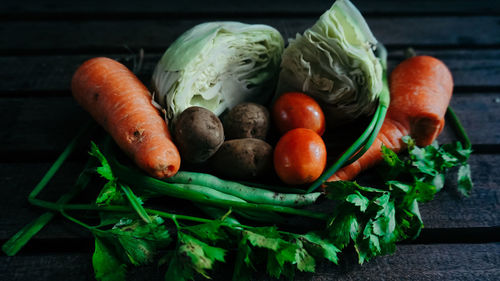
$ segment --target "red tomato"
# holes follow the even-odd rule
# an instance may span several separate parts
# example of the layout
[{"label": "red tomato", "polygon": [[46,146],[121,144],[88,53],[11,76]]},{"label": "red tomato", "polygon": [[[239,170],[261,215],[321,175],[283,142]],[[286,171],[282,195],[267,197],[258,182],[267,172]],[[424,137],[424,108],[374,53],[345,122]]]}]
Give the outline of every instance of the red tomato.
[{"label": "red tomato", "polygon": [[288,184],[301,184],[310,183],[317,179],[322,173],[326,165],[327,153],[325,145],[321,137],[312,130],[303,128],[298,128],[289,131],[279,140],[275,148],[274,155],[274,164],[275,170],[281,180]]},{"label": "red tomato", "polygon": [[288,131],[297,128],[307,128],[312,130],[321,136],[325,130],[325,119],[323,111],[317,102],[312,98],[306,94],[295,92],[282,94],[275,102],[272,109],[272,116],[277,127],[281,134],[283,134]]}]

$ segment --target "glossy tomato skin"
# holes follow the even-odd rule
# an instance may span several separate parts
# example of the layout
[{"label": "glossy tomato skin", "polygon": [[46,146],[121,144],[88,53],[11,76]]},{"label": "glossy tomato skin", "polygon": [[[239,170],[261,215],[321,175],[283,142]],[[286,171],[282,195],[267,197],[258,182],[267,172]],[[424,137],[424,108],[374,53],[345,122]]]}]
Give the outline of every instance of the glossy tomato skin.
[{"label": "glossy tomato skin", "polygon": [[287,184],[299,185],[313,182],[321,175],[326,165],[327,153],[325,145],[321,137],[315,132],[310,129],[302,128],[298,128],[289,131],[283,135],[276,145],[273,158],[275,170],[280,179]]},{"label": "glossy tomato skin", "polygon": [[314,131],[321,136],[325,130],[325,119],[323,111],[317,102],[311,97],[305,94],[297,92],[290,92],[282,95],[275,102],[272,109],[272,113],[275,124],[281,134],[283,134],[288,131],[297,128],[307,128]]}]

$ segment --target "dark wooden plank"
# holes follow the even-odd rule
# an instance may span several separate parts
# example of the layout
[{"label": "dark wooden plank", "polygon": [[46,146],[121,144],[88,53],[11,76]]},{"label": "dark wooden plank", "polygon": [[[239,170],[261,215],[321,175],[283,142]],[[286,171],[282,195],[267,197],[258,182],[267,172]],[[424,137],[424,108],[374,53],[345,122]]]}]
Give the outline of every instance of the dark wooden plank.
[{"label": "dark wooden plank", "polygon": [[460,228],[500,226],[500,188],[499,184],[500,176],[497,172],[500,161],[500,155],[496,154],[492,155],[472,155],[469,161],[471,168],[471,174],[475,185],[470,197],[466,198],[461,197],[457,195],[455,178],[451,176],[446,185],[445,190],[436,195],[435,199],[429,202],[420,204],[420,210],[424,223],[426,229],[443,228]]},{"label": "dark wooden plank", "polygon": [[[1,170],[0,184],[2,188],[0,192],[1,196],[0,201],[0,212],[4,214],[0,220],[0,239],[4,240],[9,238],[13,235],[25,225],[35,219],[43,213],[43,210],[30,204],[27,199],[30,192],[50,167],[51,163],[47,162],[41,163],[9,164],[0,164]],[[63,165],[61,169],[39,197],[46,200],[55,201],[63,194],[67,192],[74,183],[83,166],[83,162],[68,162]],[[89,234],[82,228],[60,217],[56,217],[48,226],[39,233],[36,237],[41,239],[89,237]],[[92,187],[88,187],[87,193],[92,193]]]},{"label": "dark wooden plank", "polygon": [[[0,80],[4,82],[0,83],[0,93],[14,94],[17,92],[33,94],[67,94],[72,75],[80,63],[94,56],[107,56],[122,61],[131,68],[134,54],[106,54],[87,55],[21,56],[10,56],[0,57]],[[426,50],[416,49],[417,54],[425,54],[434,56],[444,61],[452,72],[456,87],[469,89],[473,88],[500,87],[500,50]],[[160,57],[161,53],[147,53],[144,58],[142,69],[138,74],[147,84]],[[396,64],[404,59],[403,51],[397,50],[389,53],[389,68],[392,69]]]},{"label": "dark wooden plank", "polygon": [[[0,93],[12,93],[16,92],[25,93],[36,95],[40,94],[57,95],[69,95],[70,84],[72,76],[78,66],[86,60],[96,56],[106,56],[117,60],[132,68],[133,66],[133,57],[138,55],[138,49],[136,54],[115,54],[77,55],[33,56],[6,56],[0,57],[0,80],[3,82],[0,86]],[[148,83],[158,60],[162,57],[160,53],[151,53],[145,55],[141,71],[137,74],[147,83]],[[123,51],[128,52],[124,47]],[[500,60],[500,51],[499,53],[499,62]]]},{"label": "dark wooden plank", "polygon": [[[500,215],[498,211],[500,207],[500,174],[496,172],[500,162],[500,155],[472,155],[470,162],[475,186],[470,198],[460,198],[454,190],[455,183],[451,182],[446,186],[447,191],[440,192],[433,201],[420,205],[421,214],[425,224],[425,229],[449,229],[454,236],[460,236],[460,230],[455,231],[452,229],[490,227],[500,226]],[[0,236],[0,240],[7,239],[26,224],[41,214],[42,210],[38,208],[30,206],[26,198],[30,192],[49,167],[49,163],[0,163],[0,190]],[[69,188],[74,182],[83,165],[79,162],[70,162],[65,164],[60,172],[43,193],[40,197],[49,200],[55,200]],[[90,236],[84,229],[65,220],[61,219],[52,223],[36,237],[40,239],[74,238]],[[79,201],[89,202],[97,193],[98,185],[91,185],[80,197],[86,198]],[[433,237],[426,236],[424,240],[432,240]],[[432,232],[425,235],[433,235]]]},{"label": "dark wooden plank", "polygon": [[[500,140],[500,131],[496,129],[500,127],[494,120],[500,120],[498,115],[500,114],[500,97],[495,94],[455,94],[452,99],[450,104],[460,118],[462,124],[468,133],[470,139],[473,144],[498,144]],[[446,143],[454,140],[455,135],[449,126],[447,125],[437,140],[442,143]]]},{"label": "dark wooden plank", "polygon": [[[0,98],[0,110],[4,117],[0,119],[1,128],[8,128],[0,131],[0,154],[8,155],[13,152],[22,151],[26,153],[37,152],[45,151],[54,152],[60,151],[67,144],[89,117],[87,113],[83,111],[71,97],[46,97],[12,98]],[[454,94],[451,104],[461,119],[474,144],[499,144],[500,140],[499,122],[500,118],[500,93],[488,94],[479,93],[475,94]],[[446,128],[438,139],[444,143],[455,139],[453,132],[450,128]]]},{"label": "dark wooden plank", "polygon": [[77,253],[55,254],[51,254],[27,256],[17,256],[11,257],[1,256],[2,261],[1,264],[0,279],[12,281],[17,280],[84,280],[94,280],[92,273],[93,273],[90,250],[89,253]]},{"label": "dark wooden plank", "polygon": [[[486,244],[448,244],[426,245],[400,245],[394,255],[378,258],[361,266],[357,264],[353,255],[349,255],[337,266],[330,263],[323,262],[317,265],[316,274],[304,273],[297,273],[295,280],[394,280],[402,281],[407,280],[417,281],[432,280],[497,280],[500,275],[500,243],[490,243]],[[93,274],[91,263],[91,248],[85,253],[44,254],[36,255],[23,255],[11,257],[0,256],[0,279],[5,280],[77,280],[93,280]],[[152,265],[140,268],[131,268],[130,273],[130,280],[164,280],[165,268]],[[219,274],[211,274],[214,280],[225,280],[230,277],[232,270],[232,262],[218,270]],[[264,275],[264,269],[254,274],[253,280],[277,280]]]},{"label": "dark wooden plank", "polygon": [[[160,15],[168,14],[207,13],[234,13],[243,14],[256,13],[260,14],[273,13],[314,13],[318,14],[329,8],[334,1],[315,0],[311,1],[288,1],[278,0],[270,2],[265,0],[260,0],[249,2],[244,1],[238,2],[223,0],[206,2],[201,0],[181,1],[163,1],[159,0],[149,1],[147,5],[139,4],[134,1],[120,1],[116,0],[108,1],[90,1],[70,3],[66,1],[52,0],[39,1],[31,0],[21,2],[11,0],[0,7],[0,14],[12,16],[16,15],[39,14],[59,15],[63,14],[95,16],[101,14],[124,15],[137,14]],[[475,1],[455,0],[434,1],[430,0],[418,1],[408,1],[386,0],[379,1],[361,0],[351,1],[364,13],[370,14],[377,13],[388,13],[398,15],[405,13],[422,13],[427,14],[442,13],[481,14],[488,13],[500,13],[500,6],[485,0]]]},{"label": "dark wooden plank", "polygon": [[0,100],[0,109],[3,115],[2,121],[2,125],[9,129],[0,131],[1,142],[5,145],[0,151],[7,152],[11,151],[26,150],[28,151],[47,150],[55,152],[62,151],[66,145],[76,134],[81,126],[90,118],[87,113],[83,111],[71,97],[60,98],[54,97],[48,97],[44,98],[9,98]]},{"label": "dark wooden plank", "polygon": [[[287,18],[280,17],[270,18],[253,18],[245,19],[233,17],[208,17],[194,20],[180,19],[127,20],[53,21],[11,21],[3,22],[0,31],[0,52],[4,54],[38,52],[46,53],[111,51],[122,50],[124,45],[134,48],[144,48],[148,52],[153,50],[161,52],[182,33],[196,24],[207,21],[222,20],[242,20],[249,23],[261,23],[270,25],[275,27],[283,34],[284,38],[294,37],[297,32],[301,32],[314,23],[318,17],[302,18],[291,17]],[[368,17],[367,20],[375,35],[380,41],[389,46],[487,46],[493,47],[500,44],[500,17],[493,16],[485,17],[459,17],[455,16],[439,17]]]}]

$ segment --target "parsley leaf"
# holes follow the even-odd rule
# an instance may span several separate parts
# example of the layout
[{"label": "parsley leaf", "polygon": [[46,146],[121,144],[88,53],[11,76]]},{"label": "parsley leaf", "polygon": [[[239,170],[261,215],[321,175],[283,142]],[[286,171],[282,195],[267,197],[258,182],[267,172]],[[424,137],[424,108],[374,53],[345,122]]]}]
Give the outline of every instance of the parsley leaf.
[{"label": "parsley leaf", "polygon": [[126,264],[139,265],[151,263],[159,248],[163,248],[170,244],[171,240],[170,234],[163,223],[163,219],[156,217],[152,217],[152,223],[145,223],[141,220],[123,218],[109,230],[103,231],[104,230],[94,231],[94,236],[102,241],[106,241],[108,245],[113,246],[115,254]]},{"label": "parsley leaf", "polygon": [[299,237],[304,243],[304,247],[315,256],[320,256],[336,264],[338,263],[338,258],[337,254],[341,251],[336,247],[334,246],[332,242],[322,237],[319,233],[315,232],[310,232]]},{"label": "parsley leaf", "polygon": [[178,255],[183,257],[187,257],[189,263],[193,269],[207,278],[209,278],[205,270],[213,268],[213,263],[216,261],[225,262],[224,258],[226,251],[224,249],[208,245],[208,244],[201,241],[190,235],[179,232],[178,235],[178,242],[181,244],[178,248]]},{"label": "parsley leaf", "polygon": [[[328,224],[327,231],[335,246],[342,249],[352,241],[358,254],[359,263],[363,263],[378,255],[393,253],[395,249],[395,243],[412,235],[409,230],[422,228],[420,221],[412,218],[415,216],[412,206],[413,201],[418,195],[405,185],[397,192],[391,192],[388,186],[383,189],[378,189],[361,186],[355,182],[339,181],[326,184],[327,197],[335,202],[334,216]],[[344,193],[344,198],[333,195],[339,190]],[[359,202],[364,202],[361,209],[359,206]],[[354,194],[357,200],[352,200]]]},{"label": "parsley leaf", "polygon": [[120,261],[102,239],[95,237],[95,250],[92,258],[92,262],[96,279],[104,281],[118,281],[125,280],[126,272],[126,265]]},{"label": "parsley leaf", "polygon": [[[457,188],[464,196],[468,196],[473,185],[470,173],[470,168],[467,162],[472,151],[470,148],[464,148],[460,142],[451,143],[438,146],[437,142],[423,148],[417,147],[412,139],[404,136],[403,141],[407,144],[410,161],[405,165],[399,168],[408,172],[415,178],[425,183],[435,186],[437,192],[441,190],[444,185],[445,174],[450,168],[457,167],[459,168],[457,180],[458,183]],[[414,166],[417,169],[412,169],[408,166]]]},{"label": "parsley leaf", "polygon": [[473,184],[471,178],[470,166],[467,164],[463,165],[461,165],[458,171],[458,189],[464,196],[468,196],[473,186]]},{"label": "parsley leaf", "polygon": [[112,172],[111,165],[110,167],[109,163],[105,157],[94,142],[91,142],[91,146],[89,154],[94,157],[98,159],[101,165],[100,167],[96,168],[96,171],[104,178],[110,181],[114,180],[115,178]]},{"label": "parsley leaf", "polygon": [[408,158],[402,158],[386,147],[382,145],[382,153],[385,164],[382,170],[386,180],[384,188],[375,188],[362,186],[355,182],[343,181],[326,183],[327,198],[336,202],[331,218],[327,224],[327,230],[328,236],[338,248],[342,249],[352,242],[358,254],[359,263],[363,263],[379,255],[389,254],[395,252],[395,244],[401,240],[417,237],[424,225],[419,211],[418,202],[426,202],[432,200],[437,192],[444,186],[445,173],[452,167],[459,167],[458,174],[458,189],[462,194],[467,195],[472,187],[472,182],[470,178],[470,169],[467,163],[471,150],[462,147],[461,142],[440,146],[436,143],[422,148],[416,146],[414,140],[407,136],[402,139],[408,147]]},{"label": "parsley leaf", "polygon": [[91,148],[89,154],[94,157],[100,162],[100,166],[96,168],[96,172],[102,177],[109,181],[104,185],[101,191],[96,200],[96,203],[101,206],[107,205],[111,205],[115,204],[120,205],[124,204],[125,199],[118,186],[118,180],[113,174],[111,167],[106,157],[102,154],[97,145],[93,142],[91,142]]}]

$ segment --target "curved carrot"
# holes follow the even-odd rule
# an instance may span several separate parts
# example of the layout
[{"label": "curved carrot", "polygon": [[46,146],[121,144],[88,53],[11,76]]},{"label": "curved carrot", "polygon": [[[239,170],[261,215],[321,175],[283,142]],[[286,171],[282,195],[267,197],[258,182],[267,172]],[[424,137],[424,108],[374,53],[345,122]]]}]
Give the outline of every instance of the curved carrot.
[{"label": "curved carrot", "polygon": [[168,128],[164,120],[151,103],[151,96],[148,90],[132,72],[122,64],[109,58],[99,57],[88,60],[79,67],[72,78],[71,87],[74,98],[110,134],[116,142],[135,162],[138,166],[152,176],[159,178],[169,177],[175,174],[180,166],[180,155],[171,138]]},{"label": "curved carrot", "polygon": [[382,144],[397,153],[406,148],[401,137],[408,135],[415,139],[418,146],[425,146],[431,144],[437,137],[444,127],[444,116],[450,101],[453,89],[453,81],[451,73],[444,63],[437,59],[429,56],[417,56],[406,60],[396,67],[390,76],[390,89],[391,101],[384,122],[376,139],[364,155],[354,162],[337,171],[328,181],[351,180],[362,171],[374,165],[382,160],[381,148]]}]

